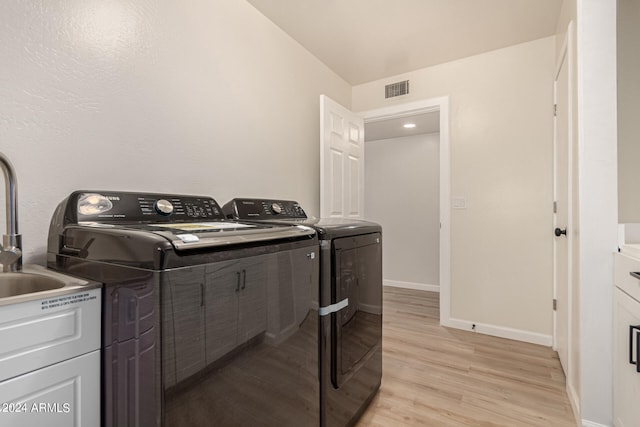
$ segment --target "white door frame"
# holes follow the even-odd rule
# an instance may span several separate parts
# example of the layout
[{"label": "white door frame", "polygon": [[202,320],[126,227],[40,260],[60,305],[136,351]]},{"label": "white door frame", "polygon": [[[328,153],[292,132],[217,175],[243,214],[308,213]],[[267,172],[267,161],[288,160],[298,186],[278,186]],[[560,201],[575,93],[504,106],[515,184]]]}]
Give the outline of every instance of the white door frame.
[{"label": "white door frame", "polygon": [[450,201],[451,185],[451,173],[449,127],[450,120],[449,111],[449,97],[445,96],[406,103],[357,113],[363,117],[365,123],[401,117],[411,116],[417,114],[439,111],[440,141],[439,150],[440,162],[440,240],[439,244],[440,304],[440,324],[447,324],[450,317],[450,293],[451,271]]}]

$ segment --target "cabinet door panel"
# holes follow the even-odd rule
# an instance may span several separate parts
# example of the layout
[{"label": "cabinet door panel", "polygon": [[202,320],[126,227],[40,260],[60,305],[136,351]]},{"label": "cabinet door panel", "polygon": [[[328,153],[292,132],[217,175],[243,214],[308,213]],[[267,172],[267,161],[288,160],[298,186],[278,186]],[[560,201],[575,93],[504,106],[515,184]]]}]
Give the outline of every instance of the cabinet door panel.
[{"label": "cabinet door panel", "polygon": [[7,305],[3,306],[0,312],[0,381],[55,363],[68,359],[74,356],[100,348],[101,300],[101,289],[93,289],[71,295]]},{"label": "cabinet door panel", "polygon": [[172,286],[174,314],[175,348],[176,372],[177,383],[196,373],[205,367],[204,348],[205,342],[204,338],[203,309],[203,283],[186,283]]},{"label": "cabinet door panel", "polygon": [[53,427],[67,427],[96,426],[100,425],[100,351],[95,351],[4,381],[0,383],[0,404],[7,405],[0,414],[0,425],[5,426],[36,427],[44,426]]},{"label": "cabinet door panel", "polygon": [[239,301],[239,329],[238,337],[239,343],[243,343],[247,341],[266,330],[267,322],[267,285],[268,281],[267,270],[267,264],[272,257],[269,255],[245,258],[241,265],[242,269],[241,287]]},{"label": "cabinet door panel", "polygon": [[238,298],[242,277],[236,261],[218,263],[208,268],[209,274],[207,274],[205,294],[206,350],[206,357],[208,365],[235,348],[237,344]]}]

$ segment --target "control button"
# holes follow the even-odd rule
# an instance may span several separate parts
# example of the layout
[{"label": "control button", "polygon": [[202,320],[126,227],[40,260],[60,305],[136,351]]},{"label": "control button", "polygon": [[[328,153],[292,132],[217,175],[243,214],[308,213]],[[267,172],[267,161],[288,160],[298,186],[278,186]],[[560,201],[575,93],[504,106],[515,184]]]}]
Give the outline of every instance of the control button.
[{"label": "control button", "polygon": [[154,205],[155,211],[159,214],[167,216],[173,213],[174,207],[172,203],[167,200],[163,199],[160,199],[156,201]]},{"label": "control button", "polygon": [[282,212],[282,208],[278,203],[275,203],[271,204],[271,209],[275,214],[279,214]]}]

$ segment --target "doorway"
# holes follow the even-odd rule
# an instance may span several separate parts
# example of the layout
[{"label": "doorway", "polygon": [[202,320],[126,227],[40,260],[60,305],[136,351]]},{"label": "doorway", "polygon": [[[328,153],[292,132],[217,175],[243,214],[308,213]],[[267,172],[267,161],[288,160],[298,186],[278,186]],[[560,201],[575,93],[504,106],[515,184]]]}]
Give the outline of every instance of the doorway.
[{"label": "doorway", "polygon": [[439,235],[440,231],[439,168],[439,110],[397,118],[391,118],[365,123],[365,139],[364,150],[366,159],[364,196],[367,218],[382,225],[384,232],[383,261],[384,285],[429,291],[439,292]]},{"label": "doorway", "polygon": [[[446,325],[449,321],[450,313],[450,177],[449,111],[449,97],[440,97],[397,105],[359,113],[364,119],[365,126],[369,127],[375,123],[390,120],[398,120],[403,122],[423,114],[437,114],[438,138],[438,211],[439,227],[438,246],[438,287],[440,294],[440,323]],[[408,214],[405,207],[399,206],[389,206],[397,221],[403,221],[403,217]],[[403,196],[408,198],[407,191],[398,191]],[[369,194],[370,197],[365,197],[365,203],[372,203],[366,199],[377,196]],[[365,132],[365,137],[370,141],[372,137]],[[421,237],[413,237],[415,241]],[[435,290],[433,287],[426,290]],[[415,211],[416,216],[421,215]],[[383,160],[379,163],[384,165]]]}]

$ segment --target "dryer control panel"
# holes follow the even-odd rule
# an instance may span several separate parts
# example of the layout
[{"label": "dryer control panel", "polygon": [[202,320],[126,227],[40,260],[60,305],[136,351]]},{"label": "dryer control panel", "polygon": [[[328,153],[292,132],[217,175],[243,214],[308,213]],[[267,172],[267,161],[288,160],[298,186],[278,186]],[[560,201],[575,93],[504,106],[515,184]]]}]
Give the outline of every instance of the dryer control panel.
[{"label": "dryer control panel", "polygon": [[232,200],[223,206],[223,211],[227,218],[232,219],[254,219],[258,220],[281,219],[306,219],[307,215],[298,202],[287,200],[263,199],[249,199],[237,198]]}]

